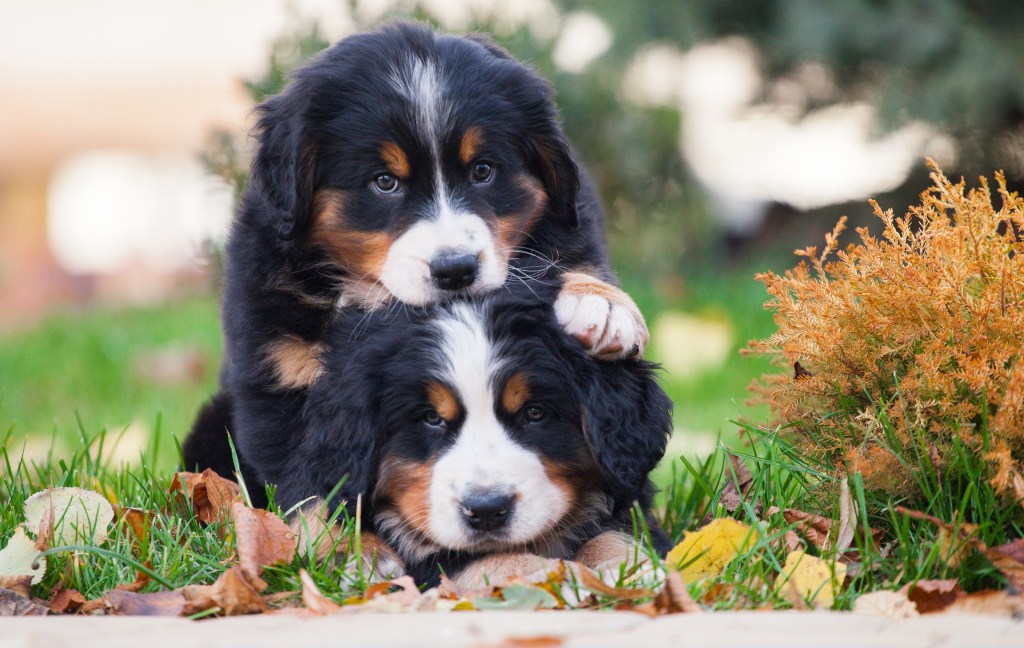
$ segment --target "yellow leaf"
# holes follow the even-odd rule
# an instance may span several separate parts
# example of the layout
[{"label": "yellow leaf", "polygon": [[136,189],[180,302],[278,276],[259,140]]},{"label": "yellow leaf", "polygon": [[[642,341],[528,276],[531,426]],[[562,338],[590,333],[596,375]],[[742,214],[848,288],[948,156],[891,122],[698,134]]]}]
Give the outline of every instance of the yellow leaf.
[{"label": "yellow leaf", "polygon": [[846,575],[846,566],[841,563],[831,563],[816,557],[808,555],[801,551],[794,551],[788,554],[780,577],[782,581],[781,590],[783,596],[795,606],[802,607],[807,601],[814,607],[832,607],[836,594],[843,585]]},{"label": "yellow leaf", "polygon": [[686,582],[693,582],[720,574],[736,556],[748,550],[757,540],[756,530],[731,518],[718,518],[699,530],[686,533],[683,540],[672,549],[666,557],[666,565],[670,568],[678,570]]}]

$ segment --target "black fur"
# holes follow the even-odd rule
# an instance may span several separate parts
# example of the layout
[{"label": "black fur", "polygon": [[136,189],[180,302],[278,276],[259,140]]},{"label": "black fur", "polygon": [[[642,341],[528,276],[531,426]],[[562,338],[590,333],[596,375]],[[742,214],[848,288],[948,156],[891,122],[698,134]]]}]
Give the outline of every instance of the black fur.
[{"label": "black fur", "polygon": [[[376,530],[378,512],[394,505],[378,489],[379,465],[387,456],[422,463],[442,453],[451,441],[425,430],[420,420],[425,404],[424,384],[436,371],[440,357],[435,319],[445,317],[454,305],[444,303],[427,309],[407,309],[363,315],[348,313],[338,319],[330,332],[331,347],[325,377],[309,389],[304,399],[281,393],[274,399],[240,399],[235,419],[256,446],[275,449],[272,457],[256,456],[253,461],[254,472],[277,485],[276,500],[285,509],[311,497],[324,497],[343,481],[331,508],[343,505],[354,515],[356,498],[362,496],[364,530]],[[652,365],[640,360],[603,361],[592,358],[557,324],[550,305],[553,286],[531,285],[471,301],[472,306],[485,315],[489,338],[501,348],[505,374],[526,369],[534,381],[534,399],[551,413],[544,424],[533,429],[506,418],[501,422],[519,445],[577,473],[582,490],[604,496],[600,513],[580,516],[563,530],[562,554],[553,557],[570,558],[588,540],[607,530],[632,531],[631,509],[636,502],[646,514],[655,548],[664,553],[669,541],[650,513],[654,489],[647,476],[662,456],[671,426],[671,402],[657,384]],[[441,569],[451,574],[480,554],[446,550],[406,563],[407,571],[423,582],[435,582]],[[221,428],[197,426],[192,438],[213,434],[224,436]],[[394,546],[401,544],[394,533],[382,532],[382,537]],[[207,456],[210,463],[223,463],[223,457]],[[543,546],[525,548],[543,554]]]},{"label": "black fur", "polygon": [[[276,411],[278,401],[299,402],[304,394],[285,394],[267,363],[268,346],[285,338],[325,343],[349,271],[310,237],[313,201],[317,191],[327,188],[350,191],[361,230],[384,231],[418,217],[415,212],[397,212],[384,202],[363,197],[373,170],[379,168],[379,146],[382,138],[408,142],[410,151],[432,143],[419,141],[410,116],[386,79],[396,62],[412,56],[437,62],[444,70],[445,97],[451,97],[451,129],[485,123],[498,160],[508,171],[483,198],[464,195],[463,200],[484,200],[495,213],[523,198],[519,189],[501,182],[520,171],[539,180],[547,197],[545,210],[508,264],[532,275],[556,276],[562,271],[584,267],[603,280],[613,281],[601,232],[603,213],[593,185],[577,165],[560,127],[550,85],[487,38],[439,35],[419,23],[402,23],[348,38],[326,50],[293,74],[287,88],[258,107],[257,147],[247,185],[226,245],[222,318],[225,340],[225,355],[220,392],[207,408],[207,414],[227,422],[232,401],[244,412]],[[236,417],[231,428],[240,454],[267,471],[258,476],[274,482],[281,468],[272,466],[280,451],[277,443],[266,444]],[[199,447],[186,442],[185,465],[203,467],[207,461]],[[213,414],[208,409],[220,405],[226,410]],[[429,187],[413,186],[410,191],[429,191]],[[206,425],[201,416],[195,427]]]}]

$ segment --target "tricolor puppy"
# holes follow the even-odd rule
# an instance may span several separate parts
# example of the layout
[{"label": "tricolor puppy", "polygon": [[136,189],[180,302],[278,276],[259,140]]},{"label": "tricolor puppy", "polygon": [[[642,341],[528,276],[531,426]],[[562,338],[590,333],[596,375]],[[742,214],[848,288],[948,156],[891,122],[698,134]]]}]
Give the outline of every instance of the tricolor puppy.
[{"label": "tricolor puppy", "polygon": [[[277,449],[258,442],[232,413],[237,400],[246,399],[250,410],[284,392],[297,399],[323,375],[332,319],[338,312],[425,305],[456,296],[480,295],[531,279],[558,279],[563,287],[554,300],[559,322],[594,356],[611,359],[639,354],[648,339],[646,326],[633,301],[613,284],[601,231],[603,213],[592,186],[578,168],[560,127],[550,85],[487,38],[438,35],[422,24],[404,23],[344,39],[295,72],[285,91],[260,105],[256,150],[250,177],[226,246],[223,315],[225,354],[219,394],[201,411],[197,427],[216,421],[233,432],[243,460],[265,464],[277,457]],[[184,445],[186,467],[202,467],[210,453],[197,437]]]},{"label": "tricolor puppy", "polygon": [[[529,556],[578,560],[589,565],[626,558],[631,548],[633,503],[648,513],[654,491],[647,477],[663,454],[671,425],[671,403],[653,377],[652,366],[640,359],[600,360],[591,357],[558,323],[544,286],[533,287],[528,299],[503,292],[439,305],[423,310],[372,314],[368,323],[355,314],[337,320],[330,337],[324,377],[311,387],[302,403],[289,401],[285,394],[274,407],[246,410],[241,400],[235,418],[260,445],[277,448],[273,461],[253,461],[248,482],[277,484],[276,499],[283,508],[330,494],[339,482],[344,484],[329,508],[344,504],[354,514],[357,497],[362,497],[364,548],[378,560],[401,566],[420,582],[436,582],[441,569],[451,577],[488,571],[495,577],[528,563]],[[655,548],[667,550],[667,537],[648,515]],[[223,429],[209,428],[195,433],[223,436]]]}]

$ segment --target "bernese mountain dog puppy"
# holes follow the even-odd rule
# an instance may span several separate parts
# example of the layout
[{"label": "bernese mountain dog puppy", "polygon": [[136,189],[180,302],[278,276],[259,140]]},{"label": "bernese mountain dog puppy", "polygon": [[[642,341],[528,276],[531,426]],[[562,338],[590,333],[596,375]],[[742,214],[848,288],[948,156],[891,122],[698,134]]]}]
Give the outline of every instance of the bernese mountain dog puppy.
[{"label": "bernese mountain dog puppy", "polygon": [[[276,401],[238,399],[235,419],[252,441],[274,451],[255,454],[249,470],[276,487],[275,501],[284,509],[333,497],[318,508],[322,512],[344,505],[353,516],[361,497],[363,557],[378,562],[378,573],[408,572],[420,583],[436,584],[442,571],[457,582],[478,583],[485,573],[492,581],[529,566],[532,557],[574,560],[593,568],[608,561],[624,562],[632,549],[634,504],[646,514],[654,548],[664,553],[669,540],[650,514],[653,491],[648,475],[662,457],[672,425],[672,404],[655,380],[652,364],[632,357],[613,361],[596,359],[562,329],[552,308],[556,286],[534,284],[481,297],[461,299],[426,308],[340,314],[329,333],[324,376],[309,388],[301,403],[280,392]],[[199,428],[196,433],[223,437],[223,428]]]},{"label": "bernese mountain dog puppy", "polygon": [[[250,432],[251,419],[237,419],[234,410],[275,403],[281,393],[297,401],[324,375],[333,319],[340,313],[425,305],[455,296],[480,295],[523,281],[556,278],[563,288],[553,299],[558,320],[593,356],[609,359],[640,354],[648,338],[646,325],[632,299],[614,285],[602,234],[603,213],[592,184],[576,163],[558,123],[550,85],[486,37],[439,35],[423,24],[401,23],[343,39],[294,73],[286,90],[259,105],[256,149],[249,179],[226,244],[222,318],[226,346],[219,392],[202,410],[194,427],[218,426],[232,431],[241,460],[268,467],[280,453],[276,445]],[[222,456],[227,436],[216,440],[193,434],[183,445],[185,467],[210,467],[210,456]],[[282,441],[296,434],[286,425],[278,431]]]}]

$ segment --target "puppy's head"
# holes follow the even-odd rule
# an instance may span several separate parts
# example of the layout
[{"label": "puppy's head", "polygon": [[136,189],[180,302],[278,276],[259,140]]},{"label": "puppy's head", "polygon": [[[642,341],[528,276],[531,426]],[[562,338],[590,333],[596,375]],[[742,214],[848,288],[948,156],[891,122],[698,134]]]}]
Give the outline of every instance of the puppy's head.
[{"label": "puppy's head", "polygon": [[418,559],[443,549],[480,553],[521,548],[548,553],[573,540],[601,518],[630,507],[634,499],[649,504],[648,474],[662,455],[671,425],[671,405],[653,378],[650,367],[639,361],[601,362],[590,358],[560,330],[548,306],[498,296],[441,307],[409,331],[400,326],[390,333],[408,341],[392,356],[372,361],[374,377],[348,375],[377,396],[368,401],[367,435],[373,439],[374,451],[339,457],[347,472],[363,476],[348,486],[371,493],[376,527],[408,559]]},{"label": "puppy's head", "polygon": [[503,284],[510,260],[545,220],[563,228],[576,225],[577,170],[559,126],[549,84],[483,37],[438,36],[425,26],[405,23],[345,39],[296,72],[286,90],[260,106],[259,143],[253,166],[252,192],[275,221],[280,237],[324,249],[332,263],[344,271],[349,297],[371,304],[394,298],[412,305],[429,304],[454,293],[480,294]]}]

